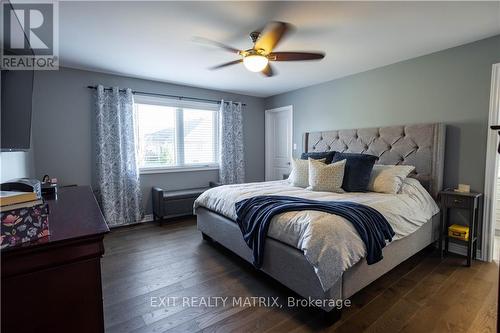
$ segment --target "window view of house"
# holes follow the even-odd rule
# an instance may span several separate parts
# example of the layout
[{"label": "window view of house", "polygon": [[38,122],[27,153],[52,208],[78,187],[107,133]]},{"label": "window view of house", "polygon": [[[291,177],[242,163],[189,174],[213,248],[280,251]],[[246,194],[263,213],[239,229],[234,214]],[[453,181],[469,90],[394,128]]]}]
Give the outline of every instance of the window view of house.
[{"label": "window view of house", "polygon": [[143,169],[213,165],[217,164],[218,117],[217,112],[213,110],[193,109],[162,105],[135,103],[135,115],[136,135],[139,167]]}]

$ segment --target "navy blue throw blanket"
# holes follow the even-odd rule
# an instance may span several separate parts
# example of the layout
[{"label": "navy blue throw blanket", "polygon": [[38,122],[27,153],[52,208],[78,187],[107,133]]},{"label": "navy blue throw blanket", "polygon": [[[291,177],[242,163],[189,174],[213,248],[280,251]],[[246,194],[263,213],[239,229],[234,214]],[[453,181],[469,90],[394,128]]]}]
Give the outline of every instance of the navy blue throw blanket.
[{"label": "navy blue throw blanket", "polygon": [[373,264],[383,259],[382,250],[385,246],[387,241],[391,241],[395,233],[391,226],[380,212],[368,206],[353,202],[337,201],[321,201],[285,196],[256,196],[236,203],[237,223],[247,244],[253,251],[254,265],[259,268],[262,266],[265,242],[271,219],[275,216],[284,212],[310,210],[325,212],[340,216],[351,222],[365,244],[367,251],[367,264]]}]

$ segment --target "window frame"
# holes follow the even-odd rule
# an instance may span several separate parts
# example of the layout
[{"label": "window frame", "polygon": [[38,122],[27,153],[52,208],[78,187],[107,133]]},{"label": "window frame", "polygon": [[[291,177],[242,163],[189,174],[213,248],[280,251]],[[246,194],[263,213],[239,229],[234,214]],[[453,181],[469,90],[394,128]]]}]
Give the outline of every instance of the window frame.
[{"label": "window frame", "polygon": [[[214,126],[215,149],[214,152],[216,161],[220,153],[219,148],[220,139],[219,136],[218,124],[220,115],[219,114],[220,105],[215,103],[192,101],[173,99],[165,97],[142,95],[138,95],[134,95],[134,123],[135,121],[136,111],[135,104],[143,104],[156,105],[177,108],[176,121],[176,143],[175,147],[177,156],[181,158],[181,161],[184,161],[184,152],[182,146],[185,138],[179,139],[183,134],[183,127],[181,131],[177,130],[177,124],[182,122],[182,127],[184,126],[183,119],[183,112],[178,112],[185,108],[190,109],[198,109],[210,111],[214,111],[216,127]],[[219,162],[215,163],[186,164],[171,166],[145,167],[139,167],[139,174],[149,174],[162,173],[181,172],[202,171],[219,170]],[[138,125],[136,122],[134,125],[137,136],[138,134]],[[177,145],[180,141],[181,146]]]}]

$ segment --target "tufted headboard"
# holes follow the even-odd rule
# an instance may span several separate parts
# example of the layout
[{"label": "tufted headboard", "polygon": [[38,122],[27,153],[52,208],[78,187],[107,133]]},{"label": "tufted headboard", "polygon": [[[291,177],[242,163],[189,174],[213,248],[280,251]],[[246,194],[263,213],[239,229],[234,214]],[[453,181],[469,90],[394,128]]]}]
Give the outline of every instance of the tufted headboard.
[{"label": "tufted headboard", "polygon": [[419,124],[396,126],[314,132],[304,133],[303,152],[315,152],[334,151],[369,154],[380,157],[376,164],[393,165],[391,164],[412,165],[416,167],[415,172],[412,176],[420,181],[433,197],[437,197],[438,192],[442,189],[444,160],[445,130],[445,124]]}]

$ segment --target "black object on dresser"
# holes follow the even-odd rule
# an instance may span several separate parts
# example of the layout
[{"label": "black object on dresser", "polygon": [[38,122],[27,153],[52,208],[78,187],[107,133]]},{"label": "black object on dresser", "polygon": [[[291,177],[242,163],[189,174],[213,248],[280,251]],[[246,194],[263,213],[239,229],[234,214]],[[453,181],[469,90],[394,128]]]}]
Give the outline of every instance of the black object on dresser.
[{"label": "black object on dresser", "polygon": [[80,187],[60,188],[57,199],[45,201],[49,204],[49,229],[50,235],[33,242],[20,244],[2,250],[1,275],[2,298],[1,296],[2,332],[104,332],[101,278],[101,257],[104,252],[103,237],[109,231],[90,187]]},{"label": "black object on dresser", "polygon": [[[476,192],[457,192],[453,190],[444,190],[439,193],[442,213],[441,216],[441,224],[439,242],[439,249],[442,257],[443,253],[443,238],[445,244],[444,253],[447,253],[450,239],[459,243],[466,244],[467,248],[467,266],[471,266],[471,260],[476,259],[478,235],[478,227],[481,223],[482,214],[483,198],[482,193]],[[468,219],[469,235],[468,240],[459,240],[448,236],[448,227],[452,224],[449,222],[450,212],[452,208],[462,209],[468,211]]]}]

